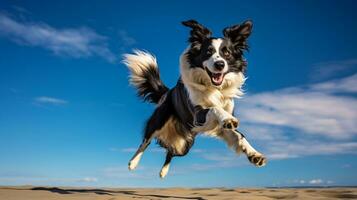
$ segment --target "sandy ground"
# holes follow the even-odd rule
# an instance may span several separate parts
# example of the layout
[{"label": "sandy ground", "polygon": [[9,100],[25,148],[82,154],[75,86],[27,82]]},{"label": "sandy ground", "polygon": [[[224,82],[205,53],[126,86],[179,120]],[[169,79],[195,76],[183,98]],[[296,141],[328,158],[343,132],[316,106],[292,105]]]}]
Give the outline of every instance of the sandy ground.
[{"label": "sandy ground", "polygon": [[321,188],[287,189],[246,189],[242,188],[234,189],[215,188],[199,189],[180,188],[160,189],[111,189],[67,188],[37,187],[0,187],[0,200],[83,200],[127,200],[131,199],[170,200],[176,200],[180,199],[187,200],[232,200],[230,199],[249,200],[294,199],[301,199],[305,200],[314,199],[324,200],[333,199],[357,199],[357,188]]}]

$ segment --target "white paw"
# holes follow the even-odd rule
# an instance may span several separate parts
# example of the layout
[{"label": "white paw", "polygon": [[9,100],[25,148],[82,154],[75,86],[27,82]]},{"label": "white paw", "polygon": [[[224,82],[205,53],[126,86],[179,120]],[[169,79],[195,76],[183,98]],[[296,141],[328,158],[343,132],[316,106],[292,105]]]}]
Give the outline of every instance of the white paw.
[{"label": "white paw", "polygon": [[167,165],[163,166],[163,167],[160,172],[160,178],[164,178],[167,174],[169,170],[170,165]]},{"label": "white paw", "polygon": [[137,165],[138,165],[143,153],[140,153],[133,158],[131,160],[128,165],[128,169],[131,170],[132,170],[136,169]]}]

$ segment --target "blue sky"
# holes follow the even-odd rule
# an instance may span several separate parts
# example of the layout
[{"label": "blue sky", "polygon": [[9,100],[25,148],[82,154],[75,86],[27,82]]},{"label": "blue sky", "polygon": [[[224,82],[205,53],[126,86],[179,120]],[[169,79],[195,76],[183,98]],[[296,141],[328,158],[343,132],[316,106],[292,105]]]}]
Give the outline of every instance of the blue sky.
[{"label": "blue sky", "polygon": [[[215,1],[152,1],[148,2],[122,1],[93,2],[81,1],[2,1],[0,8],[0,185],[42,185],[140,187],[224,187],[357,185],[357,95],[357,18],[355,1],[229,1],[219,3]],[[145,154],[136,172],[127,171],[127,163],[140,141],[144,123],[154,109],[153,105],[145,104],[136,98],[134,89],[128,86],[127,71],[120,62],[121,54],[136,48],[149,50],[157,56],[162,76],[167,86],[173,86],[179,76],[178,57],[187,45],[188,30],[179,23],[192,17],[210,28],[219,37],[224,27],[250,19],[254,21],[254,29],[249,41],[251,49],[246,55],[249,64],[244,98],[237,100],[237,113],[241,120],[241,129],[255,147],[268,155],[269,163],[265,168],[256,168],[249,164],[245,156],[237,157],[227,149],[223,142],[211,138],[199,137],[188,156],[174,159],[171,170],[165,180],[160,180],[158,175],[164,159],[164,152],[153,143]]]}]

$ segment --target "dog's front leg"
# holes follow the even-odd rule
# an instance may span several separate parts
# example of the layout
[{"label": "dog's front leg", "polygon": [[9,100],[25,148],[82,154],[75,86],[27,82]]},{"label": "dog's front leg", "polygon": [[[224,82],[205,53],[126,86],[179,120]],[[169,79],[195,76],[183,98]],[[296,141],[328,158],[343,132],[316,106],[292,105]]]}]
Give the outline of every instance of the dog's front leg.
[{"label": "dog's front leg", "polygon": [[194,125],[195,125],[198,132],[204,132],[202,131],[210,130],[216,127],[217,123],[224,129],[233,130],[237,128],[239,124],[239,121],[234,116],[223,109],[218,107],[202,108],[204,107],[199,106],[195,106]]},{"label": "dog's front leg", "polygon": [[221,134],[218,136],[221,138],[226,142],[228,146],[232,148],[236,153],[241,153],[241,152],[245,153],[249,161],[255,165],[259,167],[260,167],[265,165],[267,161],[264,155],[259,152],[254,148],[253,148],[244,136],[243,134],[236,130],[222,130]]},{"label": "dog's front leg", "polygon": [[239,120],[236,118],[231,114],[226,111],[222,108],[218,107],[213,107],[212,106],[211,111],[216,117],[220,124],[223,129],[233,130],[237,128],[239,124]]},{"label": "dog's front leg", "polygon": [[200,106],[196,106],[195,109],[195,117],[194,122],[196,126],[204,126],[208,129],[214,128],[210,126],[215,126],[216,122],[218,122],[223,129],[226,129],[233,130],[237,128],[239,124],[239,120],[229,113],[223,109],[219,107],[213,107],[207,108],[205,109]]}]

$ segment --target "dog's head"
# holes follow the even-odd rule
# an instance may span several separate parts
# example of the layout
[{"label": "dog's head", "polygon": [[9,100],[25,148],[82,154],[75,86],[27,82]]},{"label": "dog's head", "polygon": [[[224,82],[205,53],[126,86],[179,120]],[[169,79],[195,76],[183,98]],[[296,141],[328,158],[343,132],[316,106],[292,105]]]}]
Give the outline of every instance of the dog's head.
[{"label": "dog's head", "polygon": [[207,85],[207,82],[216,87],[222,86],[229,74],[236,75],[245,71],[246,67],[246,63],[243,57],[243,52],[248,49],[247,40],[252,30],[252,21],[246,21],[240,24],[225,28],[223,32],[224,37],[220,38],[215,38],[211,36],[211,31],[194,20],[190,20],[182,22],[183,25],[191,28],[189,40],[190,44],[190,48],[186,52],[186,56],[189,67],[199,69],[200,76],[205,77],[205,79],[210,79],[210,81],[204,81]]}]

